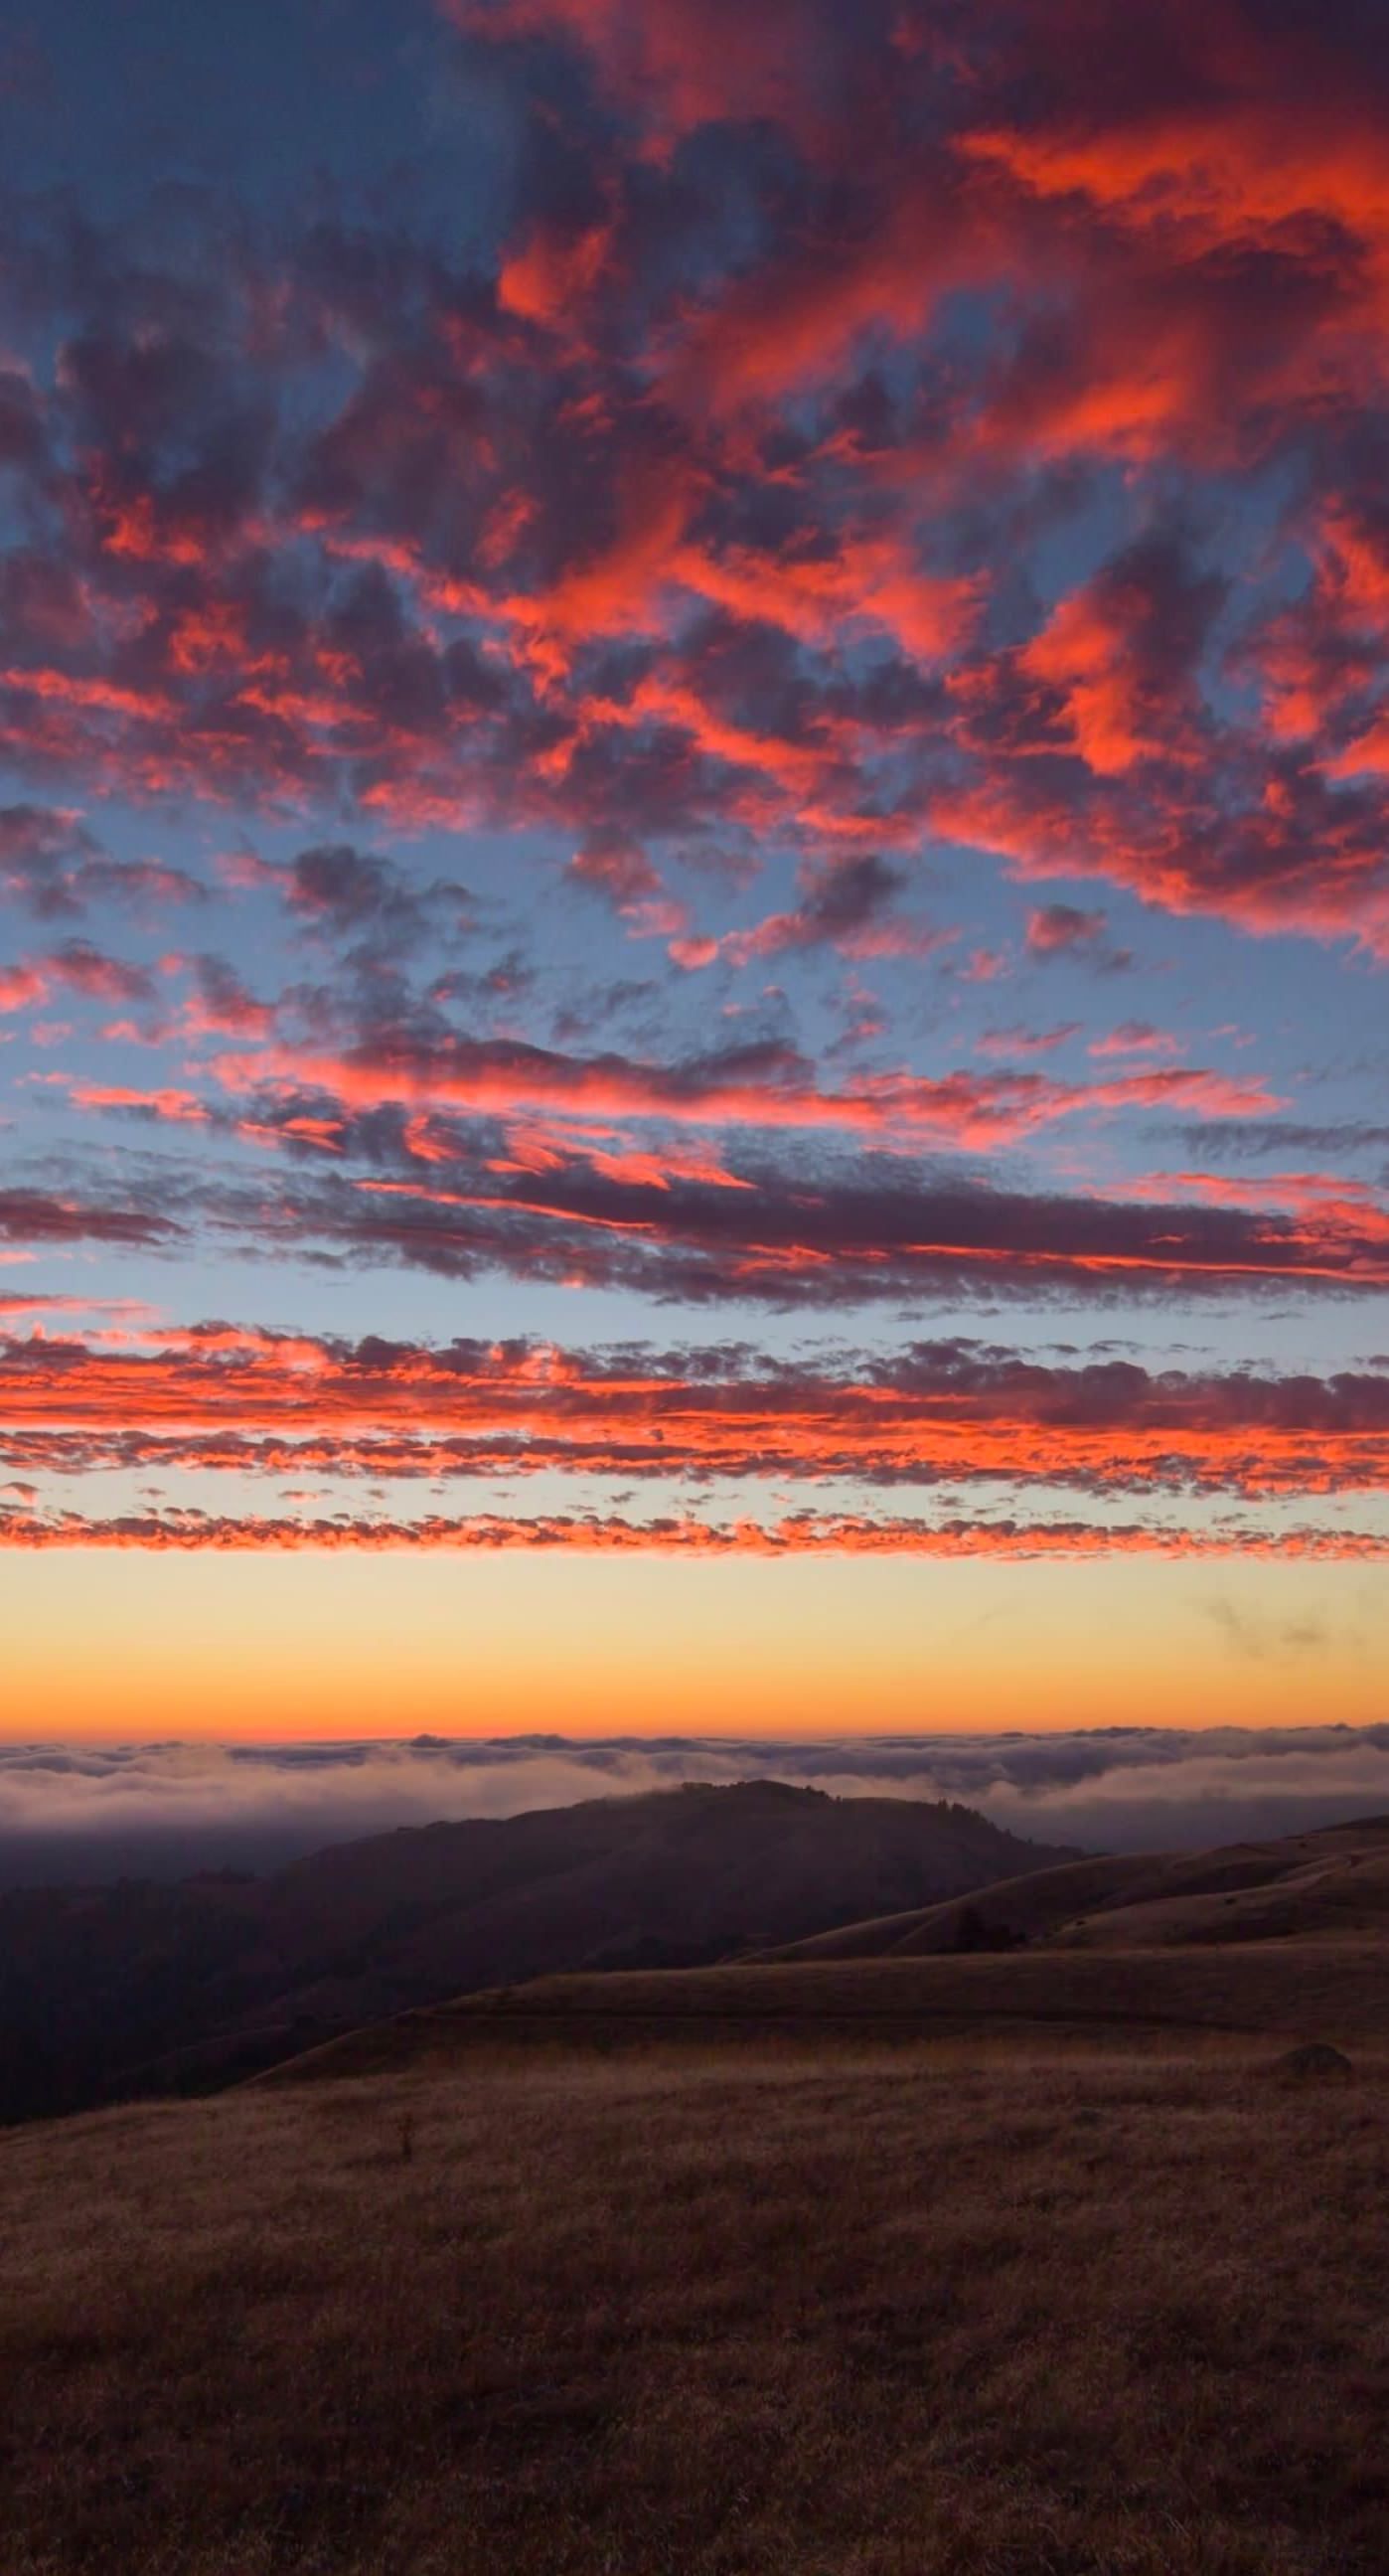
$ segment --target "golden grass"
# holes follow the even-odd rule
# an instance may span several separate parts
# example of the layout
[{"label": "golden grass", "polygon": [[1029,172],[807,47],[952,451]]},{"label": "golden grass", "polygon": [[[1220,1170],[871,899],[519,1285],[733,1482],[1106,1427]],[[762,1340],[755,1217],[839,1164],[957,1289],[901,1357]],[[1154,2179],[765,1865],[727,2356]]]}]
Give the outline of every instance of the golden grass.
[{"label": "golden grass", "polygon": [[0,2333],[0,2566],[8,2576],[139,2570],[139,2576],[1380,2576],[1389,2558],[1389,2064],[1365,2056],[1347,2092],[1289,2094],[1269,2072],[1277,2041],[1194,2055],[972,2057],[967,2047],[709,2052],[696,2047],[604,2059],[558,2052],[95,2115],[0,2138],[5,2295]]}]

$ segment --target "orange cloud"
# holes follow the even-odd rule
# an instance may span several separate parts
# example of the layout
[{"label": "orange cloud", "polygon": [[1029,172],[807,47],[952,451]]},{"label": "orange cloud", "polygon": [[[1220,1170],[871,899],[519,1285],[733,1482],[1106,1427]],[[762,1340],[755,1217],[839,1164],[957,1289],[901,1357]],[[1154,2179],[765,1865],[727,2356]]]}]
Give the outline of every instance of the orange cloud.
[{"label": "orange cloud", "polygon": [[850,1516],[794,1516],[769,1525],[748,1521],[714,1525],[688,1517],[637,1523],[618,1516],[539,1515],[520,1519],[486,1513],[457,1521],[433,1515],[416,1521],[326,1519],[237,1519],[193,1512],[89,1518],[76,1514],[41,1516],[20,1507],[0,1510],[0,1549],[136,1549],[165,1552],[524,1551],[772,1558],[809,1554],[1024,1559],[1152,1556],[1199,1560],[1251,1557],[1374,1563],[1389,1557],[1389,1538],[1371,1531],[1294,1529],[1277,1534],[1161,1528],[1129,1524],[877,1521]]},{"label": "orange cloud", "polygon": [[571,1351],[543,1343],[399,1344],[370,1340],[354,1345],[222,1325],[180,1331],[117,1324],[54,1338],[44,1326],[0,1346],[0,1466],[26,1470],[128,1465],[389,1476],[540,1472],[940,1483],[973,1477],[1127,1492],[1146,1488],[1265,1495],[1378,1489],[1389,1458],[1389,1380],[1368,1372],[1321,1380],[1253,1374],[1151,1373],[1130,1362],[1061,1367],[952,1342],[906,1346],[895,1364],[852,1353],[824,1366],[755,1364],[744,1352]]},{"label": "orange cloud", "polygon": [[458,1043],[431,1051],[390,1045],[338,1055],[301,1054],[279,1046],[251,1056],[223,1055],[210,1069],[230,1092],[318,1090],[357,1106],[423,1103],[506,1116],[533,1106],[559,1117],[660,1120],[678,1125],[804,1130],[835,1129],[972,1146],[1014,1139],[1067,1116],[1139,1106],[1180,1109],[1206,1119],[1274,1111],[1286,1104],[1255,1077],[1227,1077],[1205,1069],[1165,1067],[1082,1084],[1063,1084],[1037,1072],[955,1072],[934,1078],[901,1073],[866,1076],[844,1091],[822,1090],[806,1079],[809,1068],[782,1049],[740,1051],[669,1067],[610,1056],[585,1060],[518,1043]]}]

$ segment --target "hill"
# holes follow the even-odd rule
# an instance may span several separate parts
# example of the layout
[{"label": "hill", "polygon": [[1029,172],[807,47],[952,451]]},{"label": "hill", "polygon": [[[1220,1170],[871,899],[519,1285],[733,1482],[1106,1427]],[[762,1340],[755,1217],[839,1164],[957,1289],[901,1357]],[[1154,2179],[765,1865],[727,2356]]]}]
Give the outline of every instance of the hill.
[{"label": "hill", "polygon": [[224,1872],[174,1883],[128,1882],[97,1889],[21,1890],[0,1898],[0,2118],[70,2110],[144,2091],[207,2089],[409,2007],[563,1968],[610,1970],[703,1962],[876,1913],[944,1900],[1058,1853],[1013,1837],[962,1806],[897,1799],[834,1799],[816,1791],[763,1781],[600,1800],[512,1817],[408,1829],[333,1848],[264,1879]]},{"label": "hill", "polygon": [[904,1957],[1042,1941],[1128,1949],[1158,1943],[1240,1942],[1291,1935],[1389,1931],[1389,1818],[1380,1817],[1261,1843],[1240,1843],[1207,1851],[1094,1857],[1008,1879],[969,1896],[831,1929],[762,1954],[788,1960]]},{"label": "hill", "polygon": [[551,1976],[461,1997],[352,2031],[286,2065],[281,2080],[316,2080],[553,2045],[607,2049],[679,2043],[904,2040],[955,2036],[1010,2044],[1023,2037],[1131,2046],[1166,2034],[1328,2036],[1351,2042],[1389,2040],[1389,1820],[1377,1819],[1260,1845],[1225,1846],[1207,1853],[1071,1860],[934,1905],[857,1923],[721,1964],[653,1973]]},{"label": "hill", "polygon": [[[808,2024],[803,2044],[772,2052],[708,2046],[604,2058],[572,2046],[335,2084],[260,2084],[202,2102],[151,2104],[13,2132],[0,2140],[0,2224],[10,2256],[0,2334],[0,2558],[8,2576],[229,2576],[612,2576],[1315,2576],[1381,2576],[1389,2498],[1385,2056],[1361,2050],[1345,2091],[1291,2086],[1272,2039],[1043,2052],[1038,2042],[821,2048]],[[992,1977],[1024,1966],[1114,1976],[1118,1953],[849,1964],[839,1975]],[[805,1967],[678,1972],[645,1985],[822,1978]],[[1281,1953],[1200,1952],[1205,1971]]]},{"label": "hill", "polygon": [[260,2076],[258,2082],[279,2087],[557,2051],[604,2055],[669,2048],[855,2047],[945,2042],[981,2049],[1017,2047],[1135,2049],[1233,2040],[1329,2038],[1345,2046],[1389,2045],[1389,1955],[1382,1939],[1365,1937],[1181,1948],[1163,1943],[1145,1951],[1046,1949],[839,1961],[737,1962],[690,1970],[553,1977],[415,2010],[347,2033]]},{"label": "hill", "polygon": [[[1389,2508],[1381,2430],[1389,2400],[1384,2140],[1389,2104],[1389,1915],[1377,1890],[1384,1825],[1174,1861],[1057,1863],[980,1892],[965,1946],[831,1956],[820,1939],[786,1957],[543,1976],[423,2004],[290,2058],[212,2101],[143,2103],[0,2138],[0,2229],[14,2257],[1,2329],[0,2533],[7,2576],[74,2576],[94,2565],[155,2576],[221,2576],[229,2566],[305,2576],[595,2576],[627,2566],[674,2576],[1225,2576],[1380,2576]],[[731,1808],[668,1800],[632,1832],[629,1885],[657,1865],[737,1847],[714,1917],[762,1850],[769,1901],[800,1903],[808,1854],[834,1827],[798,1804],[725,1792]],[[339,1908],[364,1940],[399,1886],[393,1838],[365,1847],[362,1867],[287,1873],[298,1939]],[[578,1809],[535,1834],[579,1873],[623,1866],[610,1815]],[[1172,1937],[1173,1923],[1261,1892],[1270,1907],[1255,1938]],[[422,1884],[448,1902],[447,1846],[423,1837]],[[1088,1924],[1157,1923],[1148,1940],[1083,1939]]]}]

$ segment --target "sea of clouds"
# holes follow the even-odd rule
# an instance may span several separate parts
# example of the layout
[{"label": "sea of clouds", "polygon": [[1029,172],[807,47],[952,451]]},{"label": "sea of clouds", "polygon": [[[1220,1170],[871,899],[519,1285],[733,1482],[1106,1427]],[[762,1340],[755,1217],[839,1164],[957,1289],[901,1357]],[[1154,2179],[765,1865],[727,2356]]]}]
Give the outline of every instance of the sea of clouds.
[{"label": "sea of clouds", "polygon": [[552,1736],[235,1744],[188,1742],[0,1745],[0,1886],[232,1867],[265,1870],[329,1843],[441,1819],[486,1817],[697,1782],[771,1776],[843,1795],[959,1799],[1022,1835],[1098,1849],[1137,1850],[1280,1834],[1389,1810],[1389,1724],[1282,1729],[1114,1727],[1088,1731],[787,1739],[666,1737],[583,1740]]}]

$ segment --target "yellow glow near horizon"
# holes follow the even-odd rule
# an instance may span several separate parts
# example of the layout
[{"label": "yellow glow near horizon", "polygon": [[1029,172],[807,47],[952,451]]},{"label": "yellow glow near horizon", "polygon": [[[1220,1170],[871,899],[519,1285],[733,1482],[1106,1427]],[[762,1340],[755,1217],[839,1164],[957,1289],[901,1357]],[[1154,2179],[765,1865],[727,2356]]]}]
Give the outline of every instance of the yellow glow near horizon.
[{"label": "yellow glow near horizon", "polygon": [[562,1735],[894,1732],[1145,1724],[1364,1723],[1383,1715],[1389,1597],[1373,1568],[1238,1560],[1201,1565],[1125,1560],[1035,1564],[842,1559],[699,1563],[498,1555],[457,1560],[324,1556],[186,1557],[78,1552],[8,1562],[0,1579],[5,1644],[0,1733],[7,1737],[107,1736],[264,1737],[556,1732]]}]

